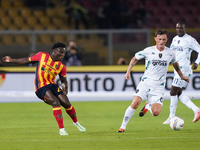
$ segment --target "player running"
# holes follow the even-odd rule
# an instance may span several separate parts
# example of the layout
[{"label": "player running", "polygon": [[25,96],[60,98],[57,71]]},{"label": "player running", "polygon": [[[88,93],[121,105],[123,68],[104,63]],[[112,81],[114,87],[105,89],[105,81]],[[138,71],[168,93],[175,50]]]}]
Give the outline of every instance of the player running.
[{"label": "player running", "polygon": [[[175,51],[176,58],[184,75],[190,78],[193,73],[192,69],[196,70],[199,64],[200,60],[200,56],[199,54],[200,50],[200,46],[196,40],[196,39],[185,33],[186,28],[185,23],[179,21],[176,25],[176,29],[177,35],[173,39],[170,47]],[[169,124],[171,118],[175,116],[175,114],[178,102],[178,99],[189,108],[192,109],[195,115],[193,121],[193,123],[197,122],[200,118],[200,108],[195,105],[189,98],[189,97],[181,93],[187,87],[188,83],[181,79],[180,78],[175,70],[174,69],[174,73],[175,75],[172,84],[170,94],[170,113],[168,119],[163,122],[163,124]],[[198,54],[198,56],[196,60],[192,65],[192,67],[191,68],[190,61],[191,54],[194,49]],[[144,116],[144,114],[148,111],[144,106],[142,110],[140,111],[139,116]]]},{"label": "player running", "polygon": [[[175,51],[176,59],[180,65],[181,70],[183,73],[185,77],[186,75],[189,79],[193,73],[192,69],[197,69],[198,66],[200,61],[200,54],[199,56],[200,50],[200,46],[198,42],[191,36],[185,33],[186,28],[185,23],[181,22],[180,22],[176,24],[176,30],[177,34],[173,39],[170,48],[174,50]],[[174,117],[175,115],[176,110],[178,102],[178,99],[189,108],[192,109],[195,115],[193,120],[193,124],[199,120],[200,116],[200,108],[199,108],[190,100],[188,96],[185,95],[181,92],[187,87],[188,83],[181,79],[178,75],[176,71],[174,69],[174,73],[175,75],[172,84],[170,94],[170,100],[171,98],[170,105],[170,112],[169,117],[165,122],[164,120],[163,124],[169,124],[170,118]],[[198,56],[195,62],[191,68],[190,61],[190,57],[193,50],[195,50],[198,54]]]},{"label": "player running", "polygon": [[126,110],[120,129],[116,132],[124,132],[129,121],[132,117],[135,111],[138,107],[143,99],[147,99],[148,97],[148,104],[146,105],[146,109],[150,111],[153,116],[158,116],[160,113],[162,108],[163,102],[164,89],[166,80],[166,76],[169,64],[172,63],[177,72],[181,78],[187,82],[189,82],[189,78],[184,76],[183,75],[180,69],[178,62],[175,61],[175,55],[174,51],[165,46],[165,45],[167,41],[167,31],[165,30],[158,30],[155,34],[154,38],[156,42],[155,46],[148,47],[141,51],[137,52],[133,58],[131,60],[127,71],[125,77],[127,80],[130,79],[130,74],[132,67],[136,64],[138,60],[145,59],[145,71],[143,76],[135,91],[133,100],[131,104]]},{"label": "player running", "polygon": [[[53,45],[52,50],[53,50],[51,53],[39,52],[37,54],[27,58],[12,59],[10,56],[6,56],[1,59],[5,62],[21,64],[28,64],[34,61],[38,61],[35,74],[35,92],[38,98],[42,99],[44,102],[52,106],[53,108],[53,114],[58,124],[60,131],[59,130],[59,135],[68,135],[64,127],[61,106],[65,108],[66,113],[70,116],[73,121],[73,124],[77,127],[79,131],[84,132],[86,131],[85,127],[84,127],[78,122],[75,110],[73,106],[71,104],[67,96],[68,92],[68,84],[66,78],[66,67],[61,62],[65,54],[65,44],[61,43],[58,42]],[[58,74],[62,84],[62,89],[55,83],[55,79]]]}]

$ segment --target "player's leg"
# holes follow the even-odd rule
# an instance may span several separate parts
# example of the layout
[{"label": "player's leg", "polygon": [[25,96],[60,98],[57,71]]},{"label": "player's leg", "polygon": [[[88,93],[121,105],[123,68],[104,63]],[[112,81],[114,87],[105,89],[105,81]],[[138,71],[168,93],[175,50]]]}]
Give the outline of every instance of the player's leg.
[{"label": "player's leg", "polygon": [[58,98],[61,104],[65,109],[67,114],[70,116],[73,121],[73,124],[77,127],[79,131],[84,132],[86,131],[85,127],[83,126],[78,122],[75,109],[71,104],[67,96],[63,93],[59,95],[58,94]]},{"label": "player's leg", "polygon": [[[160,83],[154,83],[150,81],[151,82],[146,82],[147,85],[148,83],[148,101],[146,102],[144,107],[143,107],[139,113],[140,118],[141,117],[145,115],[148,110],[149,110],[152,115],[155,116],[159,115],[160,112],[162,108],[163,102],[164,86],[164,85]],[[158,85],[159,84],[159,87]],[[159,104],[161,105],[158,105]]]},{"label": "player's leg", "polygon": [[63,122],[63,118],[61,108],[60,103],[57,97],[49,90],[48,89],[45,93],[44,100],[45,102],[53,107],[53,114],[58,124],[60,130],[59,134],[62,135],[68,135],[68,134],[65,129],[64,126]]},{"label": "player's leg", "polygon": [[132,117],[135,111],[138,107],[140,104],[142,100],[143,99],[147,99],[147,94],[148,88],[144,81],[140,81],[140,82],[137,87],[137,88],[134,93],[134,97],[132,102],[130,106],[126,109],[123,119],[120,129],[116,132],[124,132],[129,121]]},{"label": "player's leg", "polygon": [[199,108],[190,100],[188,96],[182,94],[179,96],[179,100],[185,105],[189,108],[192,109],[195,115],[193,121],[193,122],[197,122],[200,118],[200,108]]},{"label": "player's leg", "polygon": [[129,121],[132,117],[135,111],[138,107],[142,100],[143,99],[138,96],[134,96],[134,98],[130,106],[126,109],[125,114],[123,118],[123,119],[120,129],[116,132],[124,132]]},{"label": "player's leg", "polygon": [[164,121],[163,124],[169,124],[171,118],[175,116],[177,106],[178,102],[178,93],[182,93],[180,92],[182,91],[180,87],[177,87],[172,85],[171,87],[170,94],[170,108],[169,106],[170,113],[168,118],[166,118],[168,119]]},{"label": "player's leg", "polygon": [[148,109],[150,113],[154,116],[158,116],[160,114],[163,104],[163,94],[161,86],[160,88],[155,89],[155,91],[154,91],[148,95],[148,104],[146,105],[146,109]]},{"label": "player's leg", "polygon": [[148,104],[148,100],[140,111],[139,114],[140,117],[142,117],[147,113],[148,109],[146,109],[146,108]]},{"label": "player's leg", "polygon": [[175,114],[178,102],[178,93],[181,93],[182,92],[181,88],[177,87],[176,87],[172,85],[170,93],[170,112],[169,116],[170,118],[175,116]]},{"label": "player's leg", "polygon": [[162,107],[163,106],[159,103],[155,103],[151,105],[151,109],[153,117],[154,116],[158,116],[160,114]]}]

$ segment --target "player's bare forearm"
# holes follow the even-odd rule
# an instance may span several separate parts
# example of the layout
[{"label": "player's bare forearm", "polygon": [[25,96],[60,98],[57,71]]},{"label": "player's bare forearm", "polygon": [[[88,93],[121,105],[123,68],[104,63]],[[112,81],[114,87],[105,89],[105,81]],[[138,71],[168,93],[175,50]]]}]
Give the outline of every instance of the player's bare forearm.
[{"label": "player's bare forearm", "polygon": [[131,72],[132,67],[136,64],[138,60],[137,61],[136,57],[133,57],[130,62],[129,65],[127,72]]},{"label": "player's bare forearm", "polygon": [[136,64],[138,60],[137,61],[136,57],[133,57],[130,62],[129,65],[128,69],[126,73],[125,77],[127,80],[130,79],[130,74],[132,67]]},{"label": "player's bare forearm", "polygon": [[5,62],[8,62],[20,64],[29,64],[30,62],[28,58],[25,58],[13,59],[9,56],[6,56],[1,59]]},{"label": "player's bare forearm", "polygon": [[184,76],[183,75],[182,73],[179,65],[178,62],[174,62],[176,63],[173,63],[173,66],[175,70],[176,70],[180,77]]},{"label": "player's bare forearm", "polygon": [[65,77],[60,76],[61,84],[63,92],[67,95],[68,93],[68,83]]},{"label": "player's bare forearm", "polygon": [[174,68],[177,72],[181,78],[183,80],[184,80],[189,83],[189,78],[183,75],[183,74],[178,63],[179,62],[175,62],[173,65]]}]

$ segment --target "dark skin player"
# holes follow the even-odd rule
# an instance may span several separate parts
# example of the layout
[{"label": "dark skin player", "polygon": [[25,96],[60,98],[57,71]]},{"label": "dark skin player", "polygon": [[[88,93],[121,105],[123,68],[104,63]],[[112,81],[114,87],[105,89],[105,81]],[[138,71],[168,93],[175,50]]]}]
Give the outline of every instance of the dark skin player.
[{"label": "dark skin player", "polygon": [[[45,102],[53,107],[59,107],[61,105],[66,108],[70,107],[70,103],[68,97],[66,96],[68,92],[68,85],[67,81],[65,77],[59,76],[61,81],[62,85],[63,94],[58,95],[57,97],[49,90],[46,91],[45,96]],[[60,47],[55,49],[54,49],[51,54],[52,58],[56,61],[60,61],[64,58],[65,52],[65,48]],[[5,62],[10,62],[20,64],[27,64],[32,63],[29,60],[29,58],[25,58],[13,59],[9,56],[6,56],[1,59]]]},{"label": "dark skin player", "polygon": [[[185,29],[185,24],[184,23],[180,24],[182,23],[177,23],[176,26],[176,32],[179,37],[181,37],[185,35],[186,27]],[[178,95],[178,97],[183,93],[181,92],[185,89],[184,88],[176,87],[172,85],[171,88],[170,95],[173,96]],[[192,69],[196,70],[198,66],[198,64],[196,63],[192,63]]]},{"label": "dark skin player", "polygon": [[[59,130],[59,135],[68,135],[64,127],[61,106],[63,106],[66,112],[71,118],[73,121],[74,126],[76,126],[80,132],[84,132],[86,131],[85,127],[80,124],[77,119],[76,112],[74,108],[69,101],[68,96],[67,98],[68,90],[68,84],[66,78],[66,69],[65,65],[61,63],[61,61],[64,57],[65,53],[65,44],[63,43],[58,42],[53,45],[52,50],[54,50],[50,53],[40,52],[28,58],[26,58],[12,59],[10,56],[6,56],[1,59],[5,62],[8,62],[20,64],[28,64],[32,62],[38,62],[37,65],[36,69],[35,82],[35,92],[38,98],[42,99],[44,102],[52,106],[53,108],[53,114],[58,124],[60,131]],[[55,79],[58,74],[61,81],[62,87],[62,91],[59,87],[59,86],[55,84]]]}]

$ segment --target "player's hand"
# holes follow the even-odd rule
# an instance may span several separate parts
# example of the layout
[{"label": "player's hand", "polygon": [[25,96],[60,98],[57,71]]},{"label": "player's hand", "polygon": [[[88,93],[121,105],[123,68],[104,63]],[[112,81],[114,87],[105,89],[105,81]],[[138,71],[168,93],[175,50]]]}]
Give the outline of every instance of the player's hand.
[{"label": "player's hand", "polygon": [[197,63],[192,63],[192,69],[195,70],[197,69],[198,65]]},{"label": "player's hand", "polygon": [[68,88],[65,83],[61,83],[62,89],[64,94],[67,95],[68,93]]},{"label": "player's hand", "polygon": [[189,83],[189,78],[185,76],[182,76],[181,79],[187,81],[185,82]]},{"label": "player's hand", "polygon": [[63,92],[66,96],[68,93],[68,91],[63,91]]},{"label": "player's hand", "polygon": [[11,62],[11,60],[12,60],[10,56],[6,56],[1,59],[5,62]]},{"label": "player's hand", "polygon": [[126,73],[125,75],[125,79],[128,80],[130,79],[130,73]]}]

